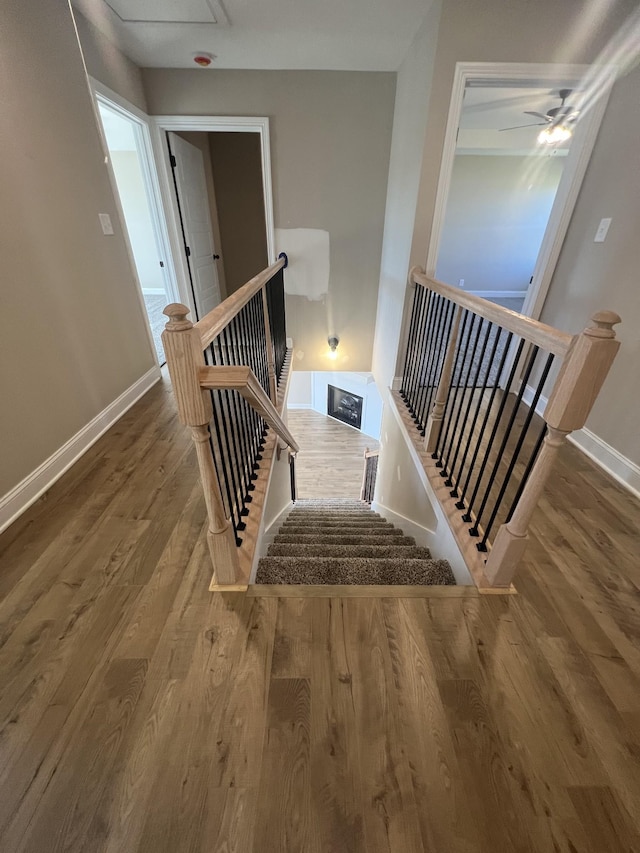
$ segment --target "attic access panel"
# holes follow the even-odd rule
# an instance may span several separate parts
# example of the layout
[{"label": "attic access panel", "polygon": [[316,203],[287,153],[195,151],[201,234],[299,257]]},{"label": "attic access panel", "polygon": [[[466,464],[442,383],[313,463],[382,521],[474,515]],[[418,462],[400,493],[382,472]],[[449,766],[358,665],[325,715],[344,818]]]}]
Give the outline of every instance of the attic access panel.
[{"label": "attic access panel", "polygon": [[327,414],[335,419],[343,422],[357,429],[361,429],[363,402],[364,398],[352,393],[328,384],[327,410]]},{"label": "attic access panel", "polygon": [[113,12],[125,23],[214,24],[224,24],[228,22],[221,6],[216,0],[182,0],[179,4],[172,0],[105,0]]}]

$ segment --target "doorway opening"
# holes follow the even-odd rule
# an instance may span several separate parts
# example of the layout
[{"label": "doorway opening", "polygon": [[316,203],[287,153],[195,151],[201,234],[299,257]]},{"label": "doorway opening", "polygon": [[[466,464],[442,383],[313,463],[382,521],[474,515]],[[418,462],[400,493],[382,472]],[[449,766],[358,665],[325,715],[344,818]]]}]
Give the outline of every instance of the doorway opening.
[{"label": "doorway opening", "polygon": [[197,321],[275,259],[275,246],[268,118],[240,117],[159,116],[153,119],[153,141],[182,301],[189,306],[192,315]]},{"label": "doorway opening", "polygon": [[586,83],[588,68],[584,66],[514,64],[508,63],[458,63],[454,81],[426,268],[428,275],[538,319],[543,305],[602,117],[613,77],[594,99]]},{"label": "doorway opening", "polygon": [[111,172],[115,185],[151,337],[158,362],[161,366],[165,361],[161,338],[166,319],[162,312],[167,303],[176,301],[177,294],[172,272],[172,264],[163,221],[147,124],[144,119],[111,98],[102,87],[94,86],[97,108],[109,157]]},{"label": "doorway opening", "polygon": [[257,133],[180,131],[166,131],[166,143],[180,224],[180,235],[189,277],[189,286],[197,320],[202,317],[268,265],[268,257],[260,139]]}]

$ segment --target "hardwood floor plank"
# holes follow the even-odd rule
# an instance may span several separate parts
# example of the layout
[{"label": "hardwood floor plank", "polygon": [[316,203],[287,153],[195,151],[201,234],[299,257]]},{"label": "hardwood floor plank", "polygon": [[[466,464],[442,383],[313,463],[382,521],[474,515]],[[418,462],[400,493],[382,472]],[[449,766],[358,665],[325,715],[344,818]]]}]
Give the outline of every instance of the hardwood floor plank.
[{"label": "hardwood floor plank", "polygon": [[60,851],[72,849],[82,849],[86,842],[86,836],[97,805],[100,801],[118,748],[132,715],[144,682],[148,661],[141,659],[120,660],[114,659],[107,668],[83,727],[72,740],[55,768],[55,774],[39,802],[28,829],[16,853],[38,850]]},{"label": "hardwood floor plank", "polygon": [[278,608],[271,674],[271,678],[309,678],[311,669],[312,615],[312,601],[307,598],[298,598],[292,599],[284,598],[278,600]]},{"label": "hardwood floor plank", "polygon": [[363,812],[362,808],[363,796],[358,741],[359,722],[353,697],[353,674],[348,659],[345,625],[345,601],[338,599],[333,600],[320,599],[312,601],[311,700],[311,754],[313,807],[316,814],[320,852],[327,853],[342,849],[355,853],[366,853]]},{"label": "hardwood floor plank", "polygon": [[347,658],[352,674],[351,690],[357,718],[357,739],[362,795],[361,807],[363,816],[366,850],[375,853],[382,850],[386,853],[400,849],[409,853],[421,853],[424,849],[409,763],[409,751],[399,731],[399,711],[386,632],[379,599],[365,602],[355,599],[344,599]]},{"label": "hardwood floor plank", "polygon": [[[311,809],[310,754],[310,694],[308,678],[279,678],[272,680],[270,685],[260,793],[258,798],[254,853],[260,853],[264,850],[302,850],[313,853],[317,851],[318,833],[315,824],[315,812]],[[274,783],[278,788],[278,797],[271,796],[271,787]]]}]

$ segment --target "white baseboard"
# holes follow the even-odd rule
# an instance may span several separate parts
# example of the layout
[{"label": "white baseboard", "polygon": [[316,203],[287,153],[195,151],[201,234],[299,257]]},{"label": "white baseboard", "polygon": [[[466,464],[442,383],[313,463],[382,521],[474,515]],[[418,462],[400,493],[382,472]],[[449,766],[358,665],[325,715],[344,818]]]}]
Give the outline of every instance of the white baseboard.
[{"label": "white baseboard", "polygon": [[60,448],[10,491],[0,499],[0,533],[4,530],[24,512],[68,470],[105,432],[161,378],[160,368],[154,366],[71,438]]},{"label": "white baseboard", "polygon": [[379,502],[373,501],[370,508],[375,512],[377,512],[391,523],[403,531],[404,535],[411,536],[416,540],[416,544],[422,547],[431,548],[433,544],[433,538],[436,532],[393,511]]},{"label": "white baseboard", "polygon": [[287,403],[287,409],[304,410],[312,410],[313,406],[309,403]]},{"label": "white baseboard", "polygon": [[402,387],[402,382],[403,376],[395,376],[392,381],[391,386],[391,390],[396,391],[400,391]]},{"label": "white baseboard", "polygon": [[493,290],[464,290],[465,293],[487,299],[490,298],[525,298],[527,294],[527,290],[516,291],[516,290],[511,291]]},{"label": "white baseboard", "polygon": [[640,498],[640,467],[617,451],[588,429],[584,428],[569,435],[567,439],[576,446],[624,487]]},{"label": "white baseboard", "polygon": [[[598,436],[586,428],[568,434],[568,440],[584,453],[624,487],[640,498],[640,467],[611,446]],[[526,386],[523,396],[524,402],[531,406],[535,392],[531,386]],[[536,414],[543,416],[548,401],[546,397],[541,396],[536,406]]]}]

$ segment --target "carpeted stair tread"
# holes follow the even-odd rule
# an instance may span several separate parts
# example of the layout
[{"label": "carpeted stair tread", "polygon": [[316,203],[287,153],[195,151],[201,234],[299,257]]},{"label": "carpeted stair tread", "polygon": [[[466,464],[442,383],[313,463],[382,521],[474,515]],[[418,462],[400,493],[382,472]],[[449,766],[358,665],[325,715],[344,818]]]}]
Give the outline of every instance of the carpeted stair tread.
[{"label": "carpeted stair tread", "polygon": [[[402,531],[384,531],[385,535],[359,535],[343,534],[329,535],[310,532],[305,530],[305,532],[296,534],[286,533],[278,533],[274,538],[274,543],[281,544],[321,544],[333,545],[337,544],[352,545],[364,544],[377,545],[386,545],[390,542],[394,545],[414,546],[415,542],[414,538],[402,535]],[[394,534],[390,541],[388,533]]]},{"label": "carpeted stair tread", "polygon": [[454,585],[455,580],[450,567],[446,561],[440,560],[406,559],[335,558],[323,557],[265,557],[259,561],[256,583],[282,584],[413,585]]},{"label": "carpeted stair tread", "polygon": [[403,536],[402,531],[392,526],[386,527],[377,526],[375,527],[347,527],[340,525],[318,527],[309,525],[301,525],[299,526],[282,526],[279,531],[283,534],[297,535],[314,533],[317,535],[327,536],[332,535],[356,535],[365,536],[369,535],[374,536]]},{"label": "carpeted stair tread", "polygon": [[321,528],[326,527],[372,527],[386,529],[394,528],[392,524],[382,519],[371,519],[351,520],[344,518],[330,518],[328,519],[315,519],[311,520],[297,519],[291,521],[287,520],[280,526],[283,528],[294,526],[312,526]]},{"label": "carpeted stair tread", "polygon": [[290,512],[285,521],[291,521],[294,519],[302,519],[305,521],[320,521],[327,520],[331,518],[346,519],[349,521],[386,521],[377,512]]},{"label": "carpeted stair tread", "polygon": [[267,556],[294,557],[342,557],[349,558],[356,557],[377,558],[430,559],[431,555],[427,548],[409,545],[372,545],[368,543],[356,544],[329,544],[325,543],[308,544],[294,543],[274,543],[269,547]]}]

